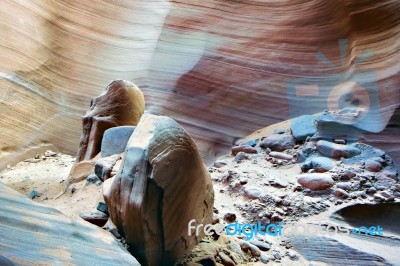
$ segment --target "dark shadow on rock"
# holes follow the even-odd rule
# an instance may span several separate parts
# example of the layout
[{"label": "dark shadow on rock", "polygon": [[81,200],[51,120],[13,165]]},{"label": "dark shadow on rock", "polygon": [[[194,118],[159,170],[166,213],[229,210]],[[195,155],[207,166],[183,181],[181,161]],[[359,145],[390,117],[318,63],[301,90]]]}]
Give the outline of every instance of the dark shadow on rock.
[{"label": "dark shadow on rock", "polygon": [[384,228],[384,232],[389,232],[400,236],[400,228],[399,224],[400,214],[400,203],[383,203],[379,204],[359,204],[347,207],[340,210],[335,213],[331,216],[332,219],[346,222],[354,228],[362,226],[370,227],[379,225]]}]

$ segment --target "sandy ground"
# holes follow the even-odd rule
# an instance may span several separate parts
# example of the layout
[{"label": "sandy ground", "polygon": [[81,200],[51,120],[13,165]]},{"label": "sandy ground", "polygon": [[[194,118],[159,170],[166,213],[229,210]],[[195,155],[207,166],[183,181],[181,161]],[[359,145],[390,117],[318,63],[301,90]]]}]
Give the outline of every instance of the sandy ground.
[{"label": "sandy ground", "polygon": [[[57,153],[56,155],[48,157],[40,154],[39,159],[31,158],[19,163],[0,172],[0,181],[4,183],[8,186],[29,197],[32,191],[36,191],[38,195],[33,198],[33,201],[42,203],[55,208],[72,218],[79,217],[79,213],[90,211],[95,209],[99,201],[105,202],[102,195],[102,187],[94,184],[88,184],[84,181],[71,185],[63,195],[65,189],[65,183],[75,159],[74,157],[61,153]],[[226,174],[229,168],[240,176],[241,179],[246,181],[246,186],[252,186],[256,187],[263,186],[267,181],[276,180],[293,185],[295,185],[294,175],[300,172],[300,167],[296,164],[274,168],[270,162],[260,159],[261,155],[253,155],[254,161],[247,160],[239,164],[235,163],[230,156],[221,157],[221,160],[227,159],[229,164],[220,169],[210,168],[211,175],[214,181],[215,200],[215,208],[225,213],[232,212],[237,213],[238,222],[245,222],[247,219],[237,212],[236,203],[246,204],[252,201],[241,194],[229,193],[230,184],[222,182],[215,182]],[[276,188],[272,186],[267,186],[267,193],[276,195],[289,193],[288,189]],[[257,160],[257,164],[253,163]]]},{"label": "sandy ground", "polygon": [[102,191],[101,186],[97,186],[93,184],[87,185],[85,181],[73,185],[63,194],[65,190],[65,185],[64,185],[75,159],[74,157],[64,154],[58,153],[48,157],[41,155],[37,155],[38,159],[31,158],[19,163],[0,172],[0,181],[28,197],[32,196],[32,191],[36,191],[37,196],[33,197],[33,201],[41,203],[55,208],[72,218],[78,218],[80,213],[95,210],[98,202],[103,201]]},{"label": "sandy ground", "polygon": [[[32,191],[36,191],[36,195],[32,200],[55,208],[72,218],[81,219],[78,214],[95,210],[99,201],[105,202],[102,195],[102,185],[98,186],[94,184],[88,184],[84,181],[71,185],[66,191],[65,183],[75,159],[74,157],[64,154],[58,153],[52,156],[36,155],[37,159],[31,158],[12,166],[0,172],[0,181],[28,197],[32,196]],[[215,209],[219,210],[219,216],[222,224],[224,213],[236,213],[238,222],[245,223],[250,218],[245,216],[246,210],[242,212],[238,211],[237,204],[253,206],[250,200],[242,195],[229,192],[229,184],[217,181],[231,169],[235,172],[240,175],[242,179],[246,179],[249,186],[259,186],[268,180],[273,180],[280,179],[286,182],[294,184],[290,177],[299,171],[299,167],[295,164],[287,166],[282,166],[285,170],[272,167],[270,162],[254,155],[254,161],[247,160],[239,164],[235,163],[232,156],[221,157],[229,162],[224,168],[218,169],[210,167],[211,176],[214,181],[215,201]],[[230,237],[224,236],[218,241],[212,241],[204,243],[195,248],[191,254],[195,257],[206,255],[209,250],[216,249],[226,249],[227,244],[225,243]],[[257,265],[257,261],[249,256],[241,259],[243,263],[238,265]],[[284,192],[284,190],[271,187],[269,193],[279,194],[278,191]],[[291,261],[287,258],[283,258],[281,262],[290,265]],[[257,160],[257,164],[253,163]]]},{"label": "sandy ground", "polygon": [[[234,213],[236,220],[239,224],[254,223],[261,219],[265,219],[266,224],[282,221],[286,226],[302,220],[320,215],[326,218],[332,212],[340,207],[357,202],[374,203],[373,195],[351,197],[341,200],[333,196],[331,192],[315,192],[299,189],[296,177],[301,171],[299,164],[294,160],[278,160],[274,158],[264,149],[260,149],[257,154],[247,154],[245,159],[239,160],[232,155],[221,156],[217,161],[223,163],[218,166],[214,164],[208,168],[213,182],[215,195],[214,214],[214,222],[226,225],[230,223],[226,216]],[[36,193],[33,200],[55,208],[72,218],[81,219],[78,214],[95,210],[98,202],[104,202],[102,194],[102,185],[90,184],[85,180],[71,185],[66,189],[65,184],[75,158],[65,154],[48,152],[21,162],[0,172],[0,181],[21,193],[29,197]],[[222,235],[218,240],[206,238],[191,252],[186,257],[186,262],[194,261],[208,254],[219,254],[223,252],[232,257],[238,257],[239,265],[263,265],[257,256],[253,257],[243,253],[238,245],[244,237]],[[271,248],[265,252],[270,258],[268,265],[308,265],[307,261],[292,248],[285,236],[279,237],[266,236],[259,241],[270,244]],[[335,161],[333,170],[328,171],[335,175],[349,168],[340,161]],[[357,168],[358,177],[375,175],[378,177],[384,173],[373,174],[363,169],[360,164]],[[254,198],[249,197],[246,190],[250,188],[255,188],[261,191],[261,195]],[[284,151],[289,155],[295,155],[299,146]],[[366,189],[360,186],[359,192]],[[275,259],[277,253],[279,258]],[[211,255],[217,257],[221,255]]]}]

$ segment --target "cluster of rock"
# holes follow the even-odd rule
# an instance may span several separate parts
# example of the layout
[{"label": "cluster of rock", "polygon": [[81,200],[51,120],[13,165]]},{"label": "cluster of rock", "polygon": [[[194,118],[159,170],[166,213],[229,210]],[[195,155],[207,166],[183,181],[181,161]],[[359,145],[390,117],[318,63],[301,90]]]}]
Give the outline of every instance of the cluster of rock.
[{"label": "cluster of rock", "polygon": [[374,196],[375,200],[388,201],[392,201],[400,195],[396,185],[398,182],[396,169],[392,160],[383,151],[361,143],[354,143],[349,145],[332,143],[324,140],[319,140],[317,143],[310,142],[303,146],[298,152],[298,159],[301,163],[301,169],[308,174],[303,174],[298,177],[298,182],[305,188],[312,190],[324,190],[333,188],[333,194],[337,197],[342,199],[362,197],[367,197],[363,192]]},{"label": "cluster of rock", "polygon": [[76,162],[71,171],[67,185],[87,179],[88,183],[102,184],[105,202],[94,212],[80,215],[88,221],[103,226],[109,217],[118,230],[114,234],[123,236],[129,250],[142,265],[170,265],[190,251],[203,235],[187,235],[187,223],[194,218],[200,223],[211,223],[214,194],[210,176],[193,141],[183,128],[171,118],[144,113],[144,101],[142,92],[132,83],[125,81],[113,81],[100,96],[93,99],[90,109],[83,118],[83,132]]},{"label": "cluster of rock", "polygon": [[[374,194],[375,200],[391,201],[400,195],[398,188],[397,170],[391,158],[385,154],[385,152],[363,143],[355,142],[351,144],[346,144],[346,140],[337,139],[333,142],[316,138],[312,139],[308,138],[318,132],[315,130],[307,130],[308,133],[302,132],[301,136],[292,133],[294,128],[292,126],[292,130],[277,130],[271,135],[261,140],[253,140],[232,148],[232,155],[235,155],[235,161],[239,162],[243,159],[248,158],[248,154],[266,153],[267,157],[266,159],[271,161],[275,167],[286,164],[299,163],[301,170],[305,173],[296,177],[298,183],[305,189],[313,191],[320,191],[333,188],[332,193],[337,197],[343,199],[350,198],[367,197],[359,191],[364,191],[370,194]],[[218,166],[222,162],[216,162],[214,166]],[[245,189],[244,193],[249,194]],[[244,154],[239,157],[240,153]]]},{"label": "cluster of rock", "polygon": [[[318,134],[318,130],[313,122],[308,121],[309,127],[275,130],[270,136],[262,136],[242,142],[232,148],[231,154],[220,158],[209,169],[213,180],[221,184],[218,194],[229,195],[234,203],[219,205],[214,213],[214,223],[226,225],[235,221],[254,224],[260,222],[264,225],[280,222],[289,223],[296,222],[301,218],[313,216],[337,205],[354,202],[364,202],[377,204],[381,202],[391,202],[400,197],[400,188],[397,171],[391,158],[381,150],[359,142],[348,143],[342,139],[322,139]],[[266,262],[273,260],[280,261],[285,257],[296,261],[295,251],[286,243],[271,241],[269,249],[258,252],[256,248],[250,248],[252,243],[240,240],[242,251],[257,261]],[[306,119],[315,119],[310,116]],[[219,256],[214,256],[217,261]],[[234,210],[228,209],[233,206]]]}]

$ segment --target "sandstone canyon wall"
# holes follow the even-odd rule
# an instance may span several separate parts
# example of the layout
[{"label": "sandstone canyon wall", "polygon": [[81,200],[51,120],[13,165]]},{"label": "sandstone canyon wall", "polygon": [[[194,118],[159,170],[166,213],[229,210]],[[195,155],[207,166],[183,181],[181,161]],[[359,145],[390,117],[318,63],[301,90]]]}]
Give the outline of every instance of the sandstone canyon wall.
[{"label": "sandstone canyon wall", "polygon": [[[400,2],[393,0],[359,0],[345,1],[339,0],[217,1],[142,1],[117,0],[91,1],[15,1],[4,0],[1,5],[0,74],[0,168],[42,149],[51,148],[74,154],[77,150],[81,128],[81,117],[87,108],[87,103],[114,79],[131,80],[143,90],[146,100],[146,109],[152,113],[171,116],[185,127],[200,147],[204,158],[211,158],[240,138],[259,128],[290,118],[293,105],[307,109],[308,102],[292,103],[287,85],[291,79],[313,77],[335,77],[339,80],[350,79],[359,72],[366,71],[361,82],[374,85],[377,91],[381,121],[385,126],[400,102],[400,51]],[[387,138],[368,137],[378,144],[396,141],[399,131],[391,128]],[[321,108],[326,104],[325,95],[315,100]],[[346,39],[346,50],[338,41]]]}]

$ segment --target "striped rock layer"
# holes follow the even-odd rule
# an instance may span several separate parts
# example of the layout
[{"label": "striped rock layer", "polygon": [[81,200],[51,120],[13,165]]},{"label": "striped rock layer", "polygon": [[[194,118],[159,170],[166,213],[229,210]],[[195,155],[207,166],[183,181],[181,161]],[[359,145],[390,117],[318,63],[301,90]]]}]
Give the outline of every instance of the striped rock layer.
[{"label": "striped rock layer", "polygon": [[[91,98],[99,94],[110,81],[118,79],[130,80],[144,91],[147,111],[172,117],[185,127],[198,144],[204,159],[209,159],[222,152],[236,140],[259,128],[291,118],[297,114],[337,108],[340,96],[353,91],[356,96],[350,101],[367,112],[369,106],[378,104],[379,116],[369,117],[371,125],[378,125],[374,130],[379,132],[386,126],[400,101],[399,57],[400,3],[395,0],[373,0],[351,1],[338,0],[238,1],[180,1],[117,0],[113,1],[18,1],[4,0],[1,6],[0,24],[2,36],[0,43],[0,154],[1,167],[45,149],[56,149],[75,154],[81,131],[81,119]],[[369,142],[375,142],[396,156],[399,139],[394,137],[399,131],[390,126],[380,135],[370,135],[366,137]],[[376,92],[371,101],[351,81]],[[338,86],[332,94],[325,93]]]}]

